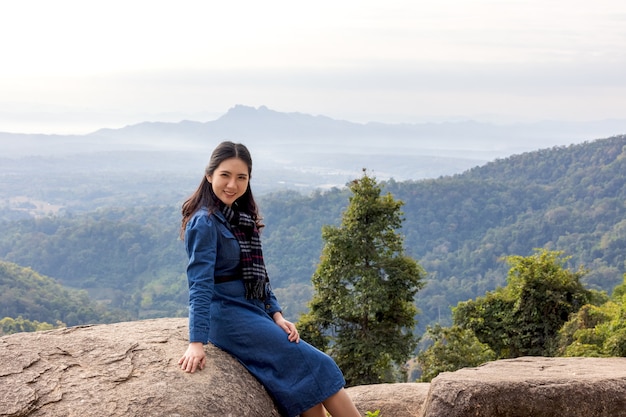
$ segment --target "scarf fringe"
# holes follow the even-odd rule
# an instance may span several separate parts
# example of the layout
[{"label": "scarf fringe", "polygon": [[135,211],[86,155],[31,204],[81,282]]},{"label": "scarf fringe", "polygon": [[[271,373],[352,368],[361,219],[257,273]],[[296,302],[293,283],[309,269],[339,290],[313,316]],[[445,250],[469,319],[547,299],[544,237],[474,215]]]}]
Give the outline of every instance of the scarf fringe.
[{"label": "scarf fringe", "polygon": [[230,225],[232,231],[240,246],[240,265],[247,299],[253,299],[266,300],[269,286],[269,278],[265,267],[260,238],[256,224],[250,215],[246,213],[235,211],[231,208],[223,204],[219,207]]}]

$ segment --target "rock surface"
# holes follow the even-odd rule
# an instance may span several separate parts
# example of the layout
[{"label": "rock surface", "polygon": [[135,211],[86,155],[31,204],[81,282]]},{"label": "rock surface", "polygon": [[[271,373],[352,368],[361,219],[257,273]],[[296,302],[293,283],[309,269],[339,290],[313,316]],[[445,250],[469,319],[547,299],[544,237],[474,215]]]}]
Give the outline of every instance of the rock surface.
[{"label": "rock surface", "polygon": [[523,357],[514,359],[491,362],[476,368],[468,368],[441,374],[432,380],[429,394],[424,409],[423,417],[463,417],[470,416],[495,417],[626,417],[626,358],[561,358]]},{"label": "rock surface", "polygon": [[[192,374],[183,373],[176,364],[187,346],[187,319],[161,319],[93,326],[85,326],[34,333],[23,333],[0,337],[0,417],[35,416],[137,416],[280,417],[277,409],[264,388],[234,358],[211,345],[206,346],[208,358],[206,369]],[[382,384],[347,388],[362,416],[380,409],[379,417],[557,417],[626,417],[626,358],[557,358],[527,357],[493,362],[477,367],[441,374],[430,383]]]},{"label": "rock surface", "polygon": [[398,383],[394,384],[383,384],[356,386],[348,388],[347,391],[360,412],[364,417],[368,411],[373,412],[380,410],[379,417],[415,417],[421,415],[422,407],[429,391],[430,383]]},{"label": "rock surface", "polygon": [[272,401],[262,386],[231,356],[210,345],[206,346],[208,357],[206,369],[192,374],[183,373],[176,363],[187,347],[187,319],[159,319],[115,324],[69,328],[43,332],[14,334],[0,338],[0,416],[79,416],[83,417],[92,416],[215,416],[226,417],[257,416],[280,417]]}]

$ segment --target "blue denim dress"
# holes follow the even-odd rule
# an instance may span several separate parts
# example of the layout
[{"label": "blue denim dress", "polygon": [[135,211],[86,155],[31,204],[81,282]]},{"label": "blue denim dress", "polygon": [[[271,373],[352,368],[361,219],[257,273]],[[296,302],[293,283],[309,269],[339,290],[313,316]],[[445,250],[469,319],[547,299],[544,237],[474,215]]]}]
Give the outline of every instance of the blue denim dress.
[{"label": "blue denim dress", "polygon": [[237,358],[264,386],[275,401],[280,412],[285,416],[294,417],[325,400],[340,390],[345,384],[344,377],[332,358],[302,340],[298,343],[290,342],[285,331],[275,324],[271,316],[281,309],[273,293],[269,291],[266,300],[247,300],[242,279],[214,284],[214,277],[231,276],[238,274],[239,258],[239,246],[221,212],[209,213],[203,208],[191,217],[186,227],[185,242],[189,260],[187,271],[189,290],[189,330],[190,342],[210,342]]}]

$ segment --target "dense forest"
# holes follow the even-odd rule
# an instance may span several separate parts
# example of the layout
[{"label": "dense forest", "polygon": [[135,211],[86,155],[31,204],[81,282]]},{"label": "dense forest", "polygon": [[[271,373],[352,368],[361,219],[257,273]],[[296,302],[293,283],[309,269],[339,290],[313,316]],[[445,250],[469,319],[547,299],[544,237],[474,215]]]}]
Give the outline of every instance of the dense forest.
[{"label": "dense forest", "polygon": [[25,318],[30,321],[44,322],[55,325],[59,324],[72,325],[97,322],[113,322],[128,319],[129,315],[121,311],[113,311],[98,303],[91,300],[86,291],[66,288],[51,278],[43,276],[28,268],[21,267],[11,263],[0,261],[0,309],[0,317]]},{"label": "dense forest", "polygon": [[[572,269],[584,264],[589,271],[581,281],[589,288],[609,291],[622,281],[626,257],[626,135],[563,147],[556,147],[500,159],[457,175],[425,180],[383,182],[381,187],[403,203],[403,232],[406,250],[426,271],[426,286],[417,295],[416,303],[420,310],[418,331],[422,332],[427,324],[451,324],[450,307],[505,284],[508,268],[502,257],[514,255],[526,256],[536,248],[562,251],[571,258]],[[81,309],[75,304],[67,302],[36,310],[52,287],[34,285],[27,290],[24,283],[41,275],[49,277],[65,289],[84,290],[65,294],[97,312],[97,305],[107,305],[108,311],[100,316],[85,314],[81,322],[108,322],[115,318],[126,319],[186,315],[185,253],[178,237],[180,201],[185,194],[175,180],[152,178],[152,183],[161,185],[159,198],[136,192],[145,188],[132,181],[132,191],[126,194],[113,188],[98,190],[66,187],[57,191],[83,199],[80,211],[33,217],[21,212],[2,217],[0,240],[0,259],[17,265],[3,268],[5,276],[0,283],[0,318],[5,316],[52,322],[60,320],[73,325],[76,321],[69,313]],[[311,298],[311,278],[322,250],[321,230],[323,225],[337,225],[351,195],[345,187],[305,195],[292,191],[266,193],[258,197],[266,226],[262,235],[268,268],[275,290],[288,317],[296,319]],[[39,194],[54,194],[54,190],[40,189]]]}]

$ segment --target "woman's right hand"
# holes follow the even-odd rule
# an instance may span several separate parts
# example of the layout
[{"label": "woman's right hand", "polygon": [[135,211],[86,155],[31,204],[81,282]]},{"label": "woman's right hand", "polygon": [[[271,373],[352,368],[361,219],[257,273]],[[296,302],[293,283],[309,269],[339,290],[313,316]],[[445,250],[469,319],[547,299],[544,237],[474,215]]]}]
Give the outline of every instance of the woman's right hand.
[{"label": "woman's right hand", "polygon": [[203,344],[200,342],[193,342],[189,344],[189,345],[185,353],[180,359],[178,363],[183,371],[190,373],[194,373],[196,369],[201,370],[205,368],[206,362],[206,356]]}]

